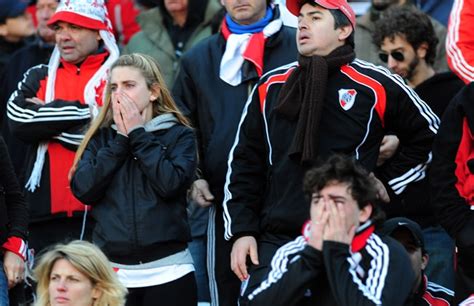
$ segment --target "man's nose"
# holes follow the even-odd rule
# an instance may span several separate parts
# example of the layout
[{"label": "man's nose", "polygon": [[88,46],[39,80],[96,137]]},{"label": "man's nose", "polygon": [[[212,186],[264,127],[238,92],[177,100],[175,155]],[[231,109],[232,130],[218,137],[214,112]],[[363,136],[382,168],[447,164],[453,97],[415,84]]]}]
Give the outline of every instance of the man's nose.
[{"label": "man's nose", "polygon": [[70,35],[68,31],[63,29],[63,30],[56,32],[56,35],[59,40],[68,40],[70,39]]},{"label": "man's nose", "polygon": [[393,69],[398,65],[398,61],[396,61],[393,57],[389,55],[388,57],[388,61],[387,64],[388,68]]}]

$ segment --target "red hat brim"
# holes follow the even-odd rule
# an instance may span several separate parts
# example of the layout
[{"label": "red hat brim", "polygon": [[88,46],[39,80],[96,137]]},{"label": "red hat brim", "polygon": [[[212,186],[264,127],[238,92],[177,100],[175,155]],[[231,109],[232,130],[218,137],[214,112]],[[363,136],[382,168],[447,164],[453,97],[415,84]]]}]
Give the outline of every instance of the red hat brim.
[{"label": "red hat brim", "polygon": [[87,17],[73,12],[66,11],[62,11],[54,14],[47,24],[49,27],[60,21],[69,23],[85,28],[95,30],[106,30],[107,28],[106,24],[98,20]]},{"label": "red hat brim", "polygon": [[[349,4],[343,9],[335,4],[329,2],[325,0],[314,0],[315,3],[327,9],[337,9],[342,11],[344,15],[348,18],[354,29],[355,27],[355,15],[353,11],[350,7]],[[299,16],[301,5],[304,2],[301,0],[286,0],[286,4],[288,11],[297,17]]]}]

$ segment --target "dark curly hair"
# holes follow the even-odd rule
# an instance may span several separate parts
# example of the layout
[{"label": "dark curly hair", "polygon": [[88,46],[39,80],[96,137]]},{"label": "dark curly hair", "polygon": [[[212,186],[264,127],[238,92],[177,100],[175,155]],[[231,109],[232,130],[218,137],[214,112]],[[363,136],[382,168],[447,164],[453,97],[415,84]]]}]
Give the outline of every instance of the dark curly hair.
[{"label": "dark curly hair", "polygon": [[381,224],[386,217],[380,207],[376,204],[378,200],[376,187],[374,180],[367,170],[361,166],[352,158],[341,155],[333,155],[319,166],[310,169],[305,175],[303,185],[304,191],[310,199],[312,194],[320,191],[333,182],[341,183],[345,183],[349,186],[349,191],[352,196],[357,202],[360,210],[368,205],[372,205],[372,211],[371,220],[377,225]]},{"label": "dark curly hair", "polygon": [[393,39],[397,36],[403,36],[412,47],[416,50],[422,43],[426,43],[428,46],[425,60],[429,65],[433,65],[436,55],[436,47],[439,41],[434,30],[433,25],[429,17],[415,7],[410,5],[403,6],[394,6],[388,9],[382,14],[380,19],[375,24],[375,30],[373,34],[373,43],[380,48],[385,38]]}]

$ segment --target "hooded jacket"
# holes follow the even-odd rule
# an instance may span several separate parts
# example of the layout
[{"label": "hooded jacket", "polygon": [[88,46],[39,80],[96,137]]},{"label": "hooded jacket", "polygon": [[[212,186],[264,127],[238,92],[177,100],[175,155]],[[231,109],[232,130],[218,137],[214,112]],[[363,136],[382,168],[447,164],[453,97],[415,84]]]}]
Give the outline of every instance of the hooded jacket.
[{"label": "hooded jacket", "polygon": [[74,195],[84,203],[93,206],[92,214],[97,222],[93,234],[93,240],[113,262],[124,264],[134,264],[156,260],[186,249],[190,235],[186,211],[186,192],[194,176],[197,158],[194,134],[190,128],[177,124],[173,115],[165,114],[155,118],[143,127],[135,129],[126,137],[118,133],[113,127],[100,129],[88,144],[71,181],[71,188]]}]

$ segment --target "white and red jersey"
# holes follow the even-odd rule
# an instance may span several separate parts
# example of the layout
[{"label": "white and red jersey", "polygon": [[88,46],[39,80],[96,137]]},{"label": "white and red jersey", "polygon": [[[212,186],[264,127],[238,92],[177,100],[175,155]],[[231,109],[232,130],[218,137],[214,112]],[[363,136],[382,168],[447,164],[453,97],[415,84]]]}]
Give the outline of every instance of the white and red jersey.
[{"label": "white and red jersey", "polygon": [[474,2],[465,0],[455,0],[451,12],[448,28],[448,33],[446,43],[447,58],[450,69],[454,72],[466,83],[474,82],[474,37],[471,32],[474,24]]}]

